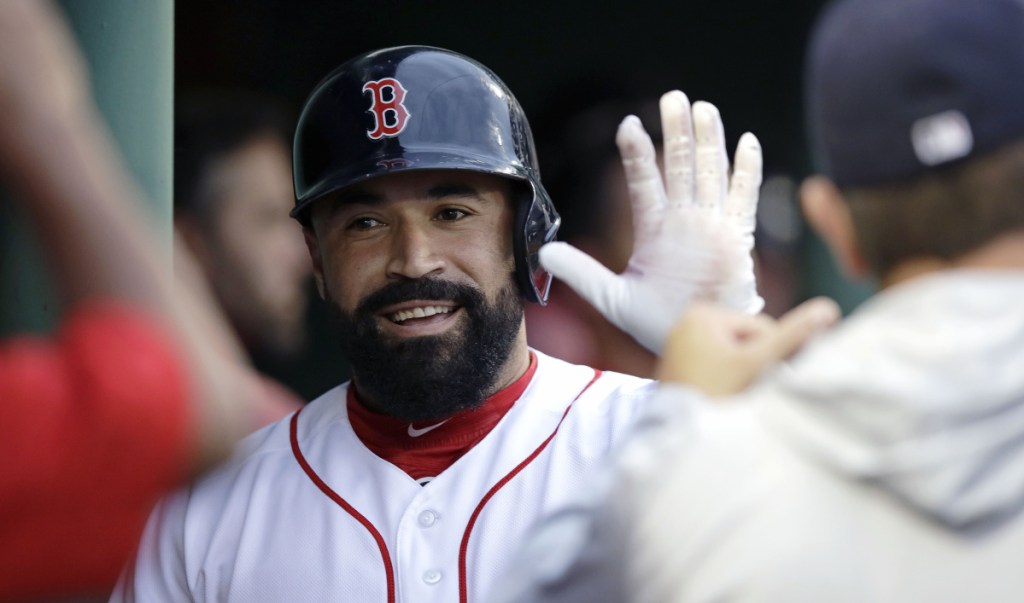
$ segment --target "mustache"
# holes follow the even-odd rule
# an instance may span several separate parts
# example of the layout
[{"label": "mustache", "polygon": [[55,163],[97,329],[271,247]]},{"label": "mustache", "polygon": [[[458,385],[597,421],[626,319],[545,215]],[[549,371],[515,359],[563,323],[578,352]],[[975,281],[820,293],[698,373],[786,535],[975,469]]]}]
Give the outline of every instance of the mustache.
[{"label": "mustache", "polygon": [[371,315],[390,305],[410,300],[425,299],[451,300],[461,306],[471,309],[483,304],[485,300],[483,293],[471,286],[441,279],[429,278],[421,278],[409,280],[397,281],[386,286],[365,297],[356,308],[356,313],[362,315]]}]

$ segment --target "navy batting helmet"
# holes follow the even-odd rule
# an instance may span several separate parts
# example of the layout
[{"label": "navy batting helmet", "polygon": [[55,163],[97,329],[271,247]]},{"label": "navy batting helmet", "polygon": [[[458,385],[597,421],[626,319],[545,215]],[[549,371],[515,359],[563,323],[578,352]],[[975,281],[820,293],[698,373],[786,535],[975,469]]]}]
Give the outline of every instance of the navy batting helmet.
[{"label": "navy batting helmet", "polygon": [[516,208],[514,239],[517,281],[525,298],[545,304],[552,277],[539,265],[538,248],[555,238],[561,220],[541,182],[532,136],[524,112],[506,85],[490,70],[468,57],[443,49],[420,46],[404,46],[375,51],[356,57],[337,68],[316,86],[302,109],[295,134],[293,156],[296,204],[290,215],[305,223],[311,204],[351,184],[400,171],[438,169],[468,170],[506,177],[523,184]]}]

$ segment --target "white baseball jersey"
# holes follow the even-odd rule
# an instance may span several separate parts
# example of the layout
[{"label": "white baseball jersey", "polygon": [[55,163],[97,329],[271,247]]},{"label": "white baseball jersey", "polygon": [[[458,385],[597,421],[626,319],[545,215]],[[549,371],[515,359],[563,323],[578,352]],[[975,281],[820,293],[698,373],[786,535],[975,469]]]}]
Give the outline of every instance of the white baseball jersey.
[{"label": "white baseball jersey", "polygon": [[402,470],[370,452],[354,433],[347,416],[346,383],[331,390],[293,416],[253,434],[243,443],[243,451],[227,466],[164,502],[149,521],[139,557],[114,594],[113,601],[282,602],[352,601],[366,603],[481,601],[508,563],[528,529],[542,517],[567,506],[590,489],[598,469],[635,420],[640,403],[651,394],[651,381],[570,364],[536,352],[538,368],[524,394],[486,437],[428,484],[423,487]]}]

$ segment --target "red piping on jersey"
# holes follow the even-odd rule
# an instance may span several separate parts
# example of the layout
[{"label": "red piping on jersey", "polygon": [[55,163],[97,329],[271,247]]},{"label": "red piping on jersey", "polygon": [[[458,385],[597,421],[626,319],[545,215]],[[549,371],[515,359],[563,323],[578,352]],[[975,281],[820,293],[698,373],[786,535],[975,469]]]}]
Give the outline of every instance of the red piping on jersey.
[{"label": "red piping on jersey", "polygon": [[468,603],[467,573],[466,567],[469,539],[476,522],[484,507],[494,495],[538,456],[546,447],[556,434],[572,406],[601,376],[602,372],[595,369],[593,377],[569,404],[552,433],[526,458],[493,486],[484,496],[478,504],[470,518],[462,539],[459,552],[459,603]]},{"label": "red piping on jersey", "polygon": [[293,454],[300,465],[307,475],[321,491],[340,506],[368,530],[376,542],[380,551],[385,568],[387,589],[387,602],[392,603],[396,601],[395,577],[388,550],[385,541],[377,529],[361,514],[334,491],[318,476],[305,459],[299,447],[297,437],[297,420],[302,408],[293,415],[290,424],[290,438]]}]

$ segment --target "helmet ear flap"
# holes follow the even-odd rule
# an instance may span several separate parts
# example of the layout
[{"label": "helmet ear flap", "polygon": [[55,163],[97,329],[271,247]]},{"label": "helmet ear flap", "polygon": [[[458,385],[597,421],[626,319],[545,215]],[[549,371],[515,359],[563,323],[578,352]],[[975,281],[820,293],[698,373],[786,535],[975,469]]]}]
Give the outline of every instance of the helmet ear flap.
[{"label": "helmet ear flap", "polygon": [[545,190],[537,183],[530,181],[517,196],[515,225],[514,230],[514,245],[516,268],[516,278],[523,295],[528,301],[546,305],[553,277],[541,265],[539,259],[539,250],[543,245],[556,239],[561,219]]}]

